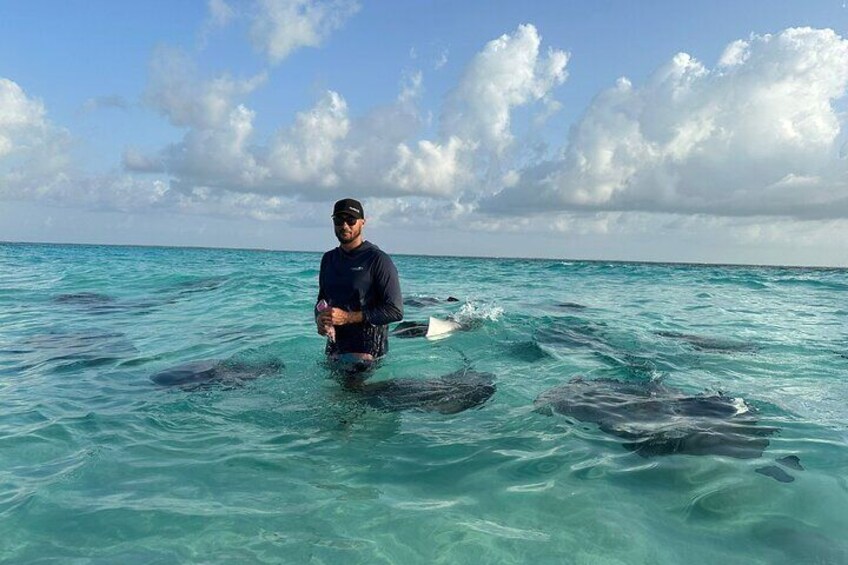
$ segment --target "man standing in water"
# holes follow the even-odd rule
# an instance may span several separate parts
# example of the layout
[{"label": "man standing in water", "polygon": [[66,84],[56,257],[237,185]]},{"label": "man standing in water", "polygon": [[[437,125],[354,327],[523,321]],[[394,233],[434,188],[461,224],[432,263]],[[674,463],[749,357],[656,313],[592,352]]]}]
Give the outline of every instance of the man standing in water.
[{"label": "man standing in water", "polygon": [[376,246],[363,239],[362,232],[365,222],[363,206],[357,200],[346,198],[335,203],[332,216],[334,231],[340,245],[324,254],[321,261],[319,279],[319,290],[315,310],[318,334],[328,337],[326,352],[331,359],[355,362],[370,362],[386,354],[388,350],[388,324],[403,319],[403,303],[397,271],[390,257]]}]

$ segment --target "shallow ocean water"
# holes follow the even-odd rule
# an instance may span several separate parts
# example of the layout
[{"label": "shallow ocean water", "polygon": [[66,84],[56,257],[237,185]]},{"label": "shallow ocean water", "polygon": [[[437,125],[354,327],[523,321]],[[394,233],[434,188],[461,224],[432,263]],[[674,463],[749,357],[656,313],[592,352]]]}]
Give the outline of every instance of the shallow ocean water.
[{"label": "shallow ocean water", "polygon": [[[335,380],[322,360],[323,343],[311,320],[320,254],[229,250],[0,244],[0,562],[82,562],[161,563],[188,561],[439,563],[847,563],[848,555],[848,270],[829,269],[669,265],[569,261],[395,256],[405,298],[441,299],[406,309],[406,320],[453,316],[473,327],[440,340],[392,338],[388,357],[370,379],[433,378],[468,367],[494,375],[498,391],[483,406],[452,415],[417,411],[385,412],[371,408]],[[691,394],[720,391],[748,402],[762,425],[779,427],[760,459],[681,455],[645,458],[622,447],[622,441],[591,424],[533,410],[536,396],[577,376],[638,382],[657,380]],[[210,386],[189,390],[155,385],[149,377],[169,367],[207,359],[283,362],[284,368],[234,386]],[[798,456],[805,470],[788,470],[795,482],[781,483],[754,470],[789,455]]]}]

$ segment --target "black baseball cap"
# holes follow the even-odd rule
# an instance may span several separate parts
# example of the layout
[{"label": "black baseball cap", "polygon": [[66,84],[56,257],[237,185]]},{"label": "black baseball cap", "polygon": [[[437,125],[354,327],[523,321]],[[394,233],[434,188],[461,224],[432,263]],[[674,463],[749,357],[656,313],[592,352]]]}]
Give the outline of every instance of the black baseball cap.
[{"label": "black baseball cap", "polygon": [[335,202],[332,216],[343,215],[348,215],[356,219],[364,219],[364,210],[362,204],[354,199],[346,198]]}]

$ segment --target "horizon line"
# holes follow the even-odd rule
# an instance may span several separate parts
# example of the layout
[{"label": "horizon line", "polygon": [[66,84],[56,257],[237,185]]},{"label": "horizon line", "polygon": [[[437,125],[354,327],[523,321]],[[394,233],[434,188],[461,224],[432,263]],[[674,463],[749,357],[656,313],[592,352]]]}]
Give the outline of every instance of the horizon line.
[{"label": "horizon line", "polygon": [[[665,261],[606,259],[589,259],[554,257],[483,256],[469,255],[456,255],[392,252],[391,255],[398,256],[437,258],[531,261],[551,261],[593,263],[603,263],[669,266],[715,267],[766,268],[833,270],[848,270],[848,266],[811,265],[737,263],[678,261]],[[324,253],[324,251],[261,248],[255,247],[220,247],[197,245],[132,244],[63,242],[13,241],[0,240],[0,245],[39,245],[101,247],[147,248],[156,249],[178,249],[240,251],[282,253]]]}]

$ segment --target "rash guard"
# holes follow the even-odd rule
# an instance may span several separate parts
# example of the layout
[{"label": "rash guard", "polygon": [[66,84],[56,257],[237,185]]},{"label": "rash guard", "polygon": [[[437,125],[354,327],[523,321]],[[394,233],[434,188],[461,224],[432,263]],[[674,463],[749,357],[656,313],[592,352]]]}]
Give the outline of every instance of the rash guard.
[{"label": "rash guard", "polygon": [[335,327],[335,343],[328,340],[326,352],[330,354],[357,353],[368,353],[377,358],[388,352],[388,324],[403,319],[403,303],[397,271],[390,257],[375,245],[366,241],[350,252],[338,247],[327,252],[322,257],[319,278],[319,291],[316,303],[324,299],[332,306],[352,312],[362,311],[364,319],[363,323],[349,324]]}]

